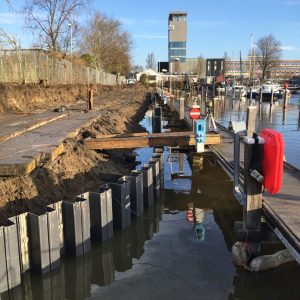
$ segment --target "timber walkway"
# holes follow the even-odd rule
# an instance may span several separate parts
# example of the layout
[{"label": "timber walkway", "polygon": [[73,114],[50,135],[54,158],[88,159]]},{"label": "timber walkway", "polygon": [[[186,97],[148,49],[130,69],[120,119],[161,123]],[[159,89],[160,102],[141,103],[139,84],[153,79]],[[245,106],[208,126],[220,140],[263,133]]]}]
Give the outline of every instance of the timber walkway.
[{"label": "timber walkway", "polygon": [[55,160],[58,156],[64,152],[63,140],[77,136],[82,127],[87,126],[98,119],[101,115],[99,111],[93,111],[86,113],[80,112],[60,113],[50,112],[36,113],[24,115],[13,115],[0,119],[0,176],[18,176],[25,175],[29,173],[42,163]]}]

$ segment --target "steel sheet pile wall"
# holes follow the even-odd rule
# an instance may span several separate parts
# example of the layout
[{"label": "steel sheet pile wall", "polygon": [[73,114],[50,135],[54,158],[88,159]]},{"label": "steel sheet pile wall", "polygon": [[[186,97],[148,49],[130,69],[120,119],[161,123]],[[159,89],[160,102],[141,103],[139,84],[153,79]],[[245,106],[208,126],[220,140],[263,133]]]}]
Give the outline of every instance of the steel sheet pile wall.
[{"label": "steel sheet pile wall", "polygon": [[[104,242],[113,236],[113,228],[122,229],[121,240],[125,252],[129,249],[126,244],[128,240],[124,235],[131,235],[131,216],[141,216],[144,212],[144,207],[148,208],[146,214],[153,214],[153,197],[157,198],[163,183],[162,179],[163,169],[163,149],[156,149],[148,164],[142,166],[140,170],[135,170],[113,182],[107,183],[99,187],[98,192],[87,192],[77,196],[73,202],[61,201],[47,206],[45,213],[38,215],[29,212],[10,218],[5,226],[0,227],[0,293],[12,289],[21,283],[21,274],[29,270],[33,270],[39,273],[50,272],[60,266],[60,257],[65,253],[84,258],[91,247],[90,240]],[[114,281],[114,270],[110,270],[108,274],[103,275],[100,285]],[[100,260],[99,265],[106,265],[112,258],[112,253],[107,253],[107,261]],[[131,261],[127,260],[120,263],[126,269]],[[143,250],[137,247],[135,256],[142,255]],[[159,225],[153,224],[149,237],[153,234],[153,230]],[[130,252],[127,257],[131,257]]]}]

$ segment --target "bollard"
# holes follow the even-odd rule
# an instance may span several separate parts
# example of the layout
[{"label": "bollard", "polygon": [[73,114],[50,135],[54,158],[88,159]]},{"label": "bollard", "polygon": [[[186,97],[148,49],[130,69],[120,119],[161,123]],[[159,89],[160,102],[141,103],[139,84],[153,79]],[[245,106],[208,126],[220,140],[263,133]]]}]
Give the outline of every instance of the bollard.
[{"label": "bollard", "polygon": [[130,225],[131,221],[131,214],[130,209],[131,211],[130,202],[130,185],[126,178],[122,177],[114,182],[110,182],[108,185],[111,189],[112,193],[112,197],[113,219],[113,224],[114,228],[122,229],[125,228]]},{"label": "bollard", "polygon": [[157,199],[159,198],[160,194],[160,166],[159,159],[149,159],[151,160],[147,163],[152,167],[153,177],[153,184],[154,198]]},{"label": "bollard", "polygon": [[141,169],[141,171],[143,174],[143,189],[144,203],[144,207],[148,207],[147,208],[153,205],[153,175],[152,166],[147,165],[149,164],[144,164]]},{"label": "bollard", "polygon": [[17,226],[15,222],[15,217],[9,219],[8,224],[0,227],[0,288],[0,292],[3,292],[13,288],[21,284],[21,279],[20,264],[18,246]]},{"label": "bollard", "polygon": [[65,239],[66,253],[77,256],[79,256],[86,252],[90,249],[90,215],[89,202],[85,199],[77,197],[75,202],[63,201],[63,209],[64,231]]}]

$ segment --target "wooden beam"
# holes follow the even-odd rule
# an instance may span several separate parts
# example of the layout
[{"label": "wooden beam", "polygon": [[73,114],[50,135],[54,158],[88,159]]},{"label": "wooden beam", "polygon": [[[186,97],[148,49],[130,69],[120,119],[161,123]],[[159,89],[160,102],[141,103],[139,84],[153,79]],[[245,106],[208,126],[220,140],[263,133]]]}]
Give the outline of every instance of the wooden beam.
[{"label": "wooden beam", "polygon": [[[180,146],[195,145],[194,134],[190,131],[188,132],[157,133],[151,134],[145,133],[136,136],[132,135],[123,136],[117,135],[97,137],[96,139],[88,139],[83,142],[88,148],[93,150],[104,149],[141,148],[139,147],[158,147],[169,146],[173,147]],[[212,133],[208,133],[206,139],[206,144],[219,144],[221,140],[219,134]]]}]

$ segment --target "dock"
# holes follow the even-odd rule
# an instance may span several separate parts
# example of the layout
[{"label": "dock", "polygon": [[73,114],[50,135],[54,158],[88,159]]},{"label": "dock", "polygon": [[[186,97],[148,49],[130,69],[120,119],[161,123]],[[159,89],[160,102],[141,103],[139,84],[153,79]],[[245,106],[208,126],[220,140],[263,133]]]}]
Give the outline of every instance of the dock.
[{"label": "dock", "polygon": [[[280,193],[272,195],[265,191],[262,196],[262,209],[263,215],[266,219],[269,226],[278,238],[285,246],[300,265],[300,262],[300,183],[300,170],[285,162],[284,167],[283,183]],[[231,179],[233,179],[234,173],[234,135],[222,126],[218,125],[220,135],[221,143],[208,146],[218,159],[219,163]],[[190,107],[185,104],[183,109],[182,103],[174,95],[173,102],[168,104],[182,117],[189,128],[193,127],[192,121],[189,116]],[[244,152],[243,145],[241,145],[240,154],[240,170],[243,170],[244,164]],[[246,206],[245,202],[241,205]]]}]

